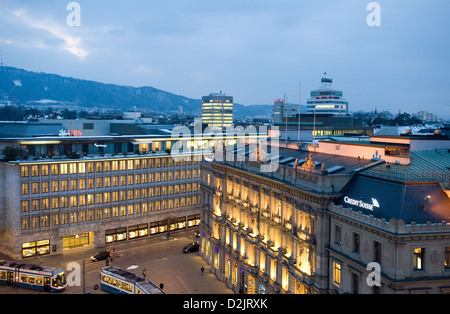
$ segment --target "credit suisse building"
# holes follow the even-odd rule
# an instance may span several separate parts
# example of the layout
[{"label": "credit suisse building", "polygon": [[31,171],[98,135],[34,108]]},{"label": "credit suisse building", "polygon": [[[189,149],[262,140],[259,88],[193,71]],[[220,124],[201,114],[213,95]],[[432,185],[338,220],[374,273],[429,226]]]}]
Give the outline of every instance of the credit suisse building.
[{"label": "credit suisse building", "polygon": [[[449,293],[450,283],[450,140],[445,136],[412,136],[371,137],[369,141],[352,143],[347,141],[320,141],[318,146],[310,147],[306,150],[279,148],[278,155],[266,160],[251,159],[249,155],[223,161],[201,162],[202,179],[201,254],[215,275],[237,293],[356,293]],[[261,172],[260,167],[269,163],[276,164],[273,172]]]}]

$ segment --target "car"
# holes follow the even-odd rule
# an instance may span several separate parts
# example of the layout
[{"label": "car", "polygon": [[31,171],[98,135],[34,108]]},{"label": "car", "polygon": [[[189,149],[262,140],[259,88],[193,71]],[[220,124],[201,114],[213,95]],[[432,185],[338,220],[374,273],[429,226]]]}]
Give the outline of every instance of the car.
[{"label": "car", "polygon": [[97,252],[95,255],[91,256],[91,260],[94,262],[98,261],[105,260],[112,255],[110,253],[109,251],[99,251],[101,252]]},{"label": "car", "polygon": [[190,243],[183,248],[182,252],[185,253],[189,253],[194,252],[199,250],[199,244],[197,242],[194,242]]}]

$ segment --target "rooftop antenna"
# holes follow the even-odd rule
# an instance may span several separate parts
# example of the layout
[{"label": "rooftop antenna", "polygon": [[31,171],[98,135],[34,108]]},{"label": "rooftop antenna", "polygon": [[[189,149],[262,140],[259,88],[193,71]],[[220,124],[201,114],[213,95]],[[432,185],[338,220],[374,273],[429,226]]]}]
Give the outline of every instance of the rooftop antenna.
[{"label": "rooftop antenna", "polygon": [[301,107],[301,81],[299,84],[299,104],[298,121],[298,139],[299,149],[300,147],[300,123]]},{"label": "rooftop antenna", "polygon": [[286,127],[285,125],[286,129],[286,147],[287,149],[288,137],[288,99],[285,95],[284,97],[285,99],[284,103],[285,109],[285,121]]}]

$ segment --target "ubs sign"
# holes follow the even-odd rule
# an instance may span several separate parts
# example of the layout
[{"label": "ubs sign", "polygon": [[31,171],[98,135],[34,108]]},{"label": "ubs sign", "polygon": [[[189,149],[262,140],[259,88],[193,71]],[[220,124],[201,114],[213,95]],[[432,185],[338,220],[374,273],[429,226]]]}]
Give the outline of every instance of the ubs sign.
[{"label": "ubs sign", "polygon": [[376,207],[379,208],[380,206],[377,200],[373,198],[372,199],[372,203],[367,203],[361,200],[357,200],[350,198],[347,196],[344,197],[344,202],[351,205],[357,206],[361,208],[366,209],[373,211],[375,206]]},{"label": "ubs sign", "polygon": [[76,136],[82,136],[82,130],[67,130],[61,129],[58,134],[60,137],[64,137],[71,136],[71,137]]}]

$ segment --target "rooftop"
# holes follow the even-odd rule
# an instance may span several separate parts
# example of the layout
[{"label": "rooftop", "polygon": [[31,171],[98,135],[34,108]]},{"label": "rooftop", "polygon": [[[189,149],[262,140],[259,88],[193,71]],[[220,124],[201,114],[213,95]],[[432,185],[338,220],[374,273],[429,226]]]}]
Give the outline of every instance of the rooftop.
[{"label": "rooftop", "polygon": [[410,161],[410,165],[390,164],[382,163],[366,169],[360,173],[365,175],[399,182],[444,182],[448,183],[450,179],[450,151],[447,149],[441,149],[439,150],[433,150],[409,152]]}]

